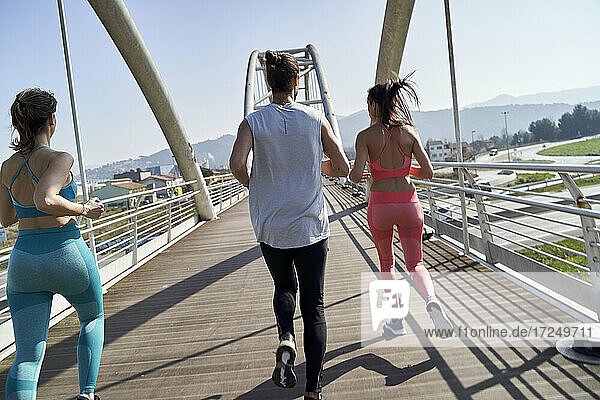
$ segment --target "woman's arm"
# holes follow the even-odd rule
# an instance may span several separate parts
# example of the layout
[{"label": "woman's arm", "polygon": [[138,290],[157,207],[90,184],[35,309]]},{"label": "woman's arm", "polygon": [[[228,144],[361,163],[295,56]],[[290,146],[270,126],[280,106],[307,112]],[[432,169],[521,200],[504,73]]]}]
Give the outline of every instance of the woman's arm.
[{"label": "woman's arm", "polygon": [[432,179],[433,175],[433,168],[426,152],[424,149],[417,131],[416,128],[409,128],[409,132],[413,137],[414,139],[412,147],[412,152],[415,158],[419,164],[419,167],[411,166],[410,170],[410,174],[420,179]]},{"label": "woman's arm", "polygon": [[[7,227],[19,221],[18,220],[15,209],[9,194],[8,189],[3,183],[0,183],[0,222],[3,227]],[[4,167],[4,164],[1,165]]]},{"label": "woman's arm", "polygon": [[42,176],[37,184],[34,194],[34,203],[37,209],[46,213],[56,216],[73,216],[84,215],[93,218],[98,217],[103,209],[103,205],[94,199],[90,200],[86,205],[69,201],[58,194],[66,181],[74,161],[72,156],[65,152],[57,152],[51,160],[47,169]]},{"label": "woman's arm", "polygon": [[244,119],[238,129],[237,137],[232,150],[229,161],[230,170],[234,176],[243,186],[248,187],[249,185],[249,178],[247,168],[247,162],[249,153],[253,145],[253,138],[251,129],[246,119]]},{"label": "woman's arm", "polygon": [[364,131],[358,134],[356,139],[355,146],[355,161],[352,170],[349,175],[350,180],[355,183],[360,183],[362,178],[366,163],[368,159],[368,148],[365,141]]}]

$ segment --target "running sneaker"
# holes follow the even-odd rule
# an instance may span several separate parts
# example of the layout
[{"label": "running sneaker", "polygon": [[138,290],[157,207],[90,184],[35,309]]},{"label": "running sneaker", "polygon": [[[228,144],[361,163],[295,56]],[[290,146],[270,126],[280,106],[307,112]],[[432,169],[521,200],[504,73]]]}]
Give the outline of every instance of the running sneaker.
[{"label": "running sneaker", "polygon": [[318,393],[318,397],[310,397],[305,395],[304,398],[304,400],[325,400],[321,393]]},{"label": "running sneaker", "polygon": [[286,333],[282,337],[276,351],[276,365],[272,374],[272,380],[277,386],[285,388],[291,388],[295,386],[296,382],[296,377],[294,369],[294,362],[296,355],[296,347],[294,337],[290,333]]},{"label": "running sneaker", "polygon": [[407,334],[404,323],[404,319],[397,319],[387,319],[383,327],[384,334],[388,333],[395,336],[402,336]]},{"label": "running sneaker", "polygon": [[[89,400],[89,398],[85,396],[81,395],[78,395],[76,399],[77,400]],[[94,395],[94,400],[100,400],[99,396],[95,394]]]},{"label": "running sneaker", "polygon": [[454,328],[452,323],[446,314],[443,310],[438,300],[434,297],[428,300],[426,304],[426,309],[430,316],[434,324],[435,329],[438,337],[443,338],[447,338],[452,336]]}]

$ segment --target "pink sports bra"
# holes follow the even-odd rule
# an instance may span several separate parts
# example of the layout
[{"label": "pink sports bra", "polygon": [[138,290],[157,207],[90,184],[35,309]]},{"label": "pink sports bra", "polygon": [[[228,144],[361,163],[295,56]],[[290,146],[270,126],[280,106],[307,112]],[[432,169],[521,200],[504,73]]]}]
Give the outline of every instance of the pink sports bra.
[{"label": "pink sports bra", "polygon": [[[376,181],[388,178],[399,177],[405,177],[409,176],[410,172],[411,162],[411,158],[406,155],[402,150],[397,142],[393,139],[390,131],[383,124],[379,123],[386,131],[388,134],[388,138],[383,149],[378,158],[374,161],[369,163],[369,167],[373,181]],[[380,161],[381,156],[387,147],[390,140],[394,141],[398,149],[404,156],[404,162],[400,168],[390,169],[386,169],[381,166]]]}]

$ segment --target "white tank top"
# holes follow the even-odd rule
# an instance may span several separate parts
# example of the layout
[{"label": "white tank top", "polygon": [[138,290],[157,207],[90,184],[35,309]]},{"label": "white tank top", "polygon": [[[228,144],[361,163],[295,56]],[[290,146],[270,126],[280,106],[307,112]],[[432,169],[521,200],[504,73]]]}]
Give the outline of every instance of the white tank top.
[{"label": "white tank top", "polygon": [[293,102],[283,106],[273,103],[245,117],[253,133],[253,155],[249,186],[249,207],[251,220],[257,241],[278,248],[294,248],[307,246],[329,237],[329,220],[323,194],[321,178],[321,163],[323,152],[321,137],[321,121],[324,116],[320,110]]}]

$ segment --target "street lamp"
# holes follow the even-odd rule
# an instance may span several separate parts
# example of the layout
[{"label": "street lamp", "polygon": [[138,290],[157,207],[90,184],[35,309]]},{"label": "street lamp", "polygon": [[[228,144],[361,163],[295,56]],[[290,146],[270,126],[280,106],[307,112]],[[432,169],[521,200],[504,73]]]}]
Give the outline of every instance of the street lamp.
[{"label": "street lamp", "polygon": [[508,162],[510,163],[511,162],[510,157],[510,150],[508,134],[507,125],[507,116],[509,113],[508,111],[504,111],[500,113],[504,115],[505,126],[505,130],[507,147]]},{"label": "street lamp", "polygon": [[472,144],[473,158],[473,162],[476,162],[476,153],[474,145],[474,135],[476,131],[474,130],[471,131],[472,137]]}]

